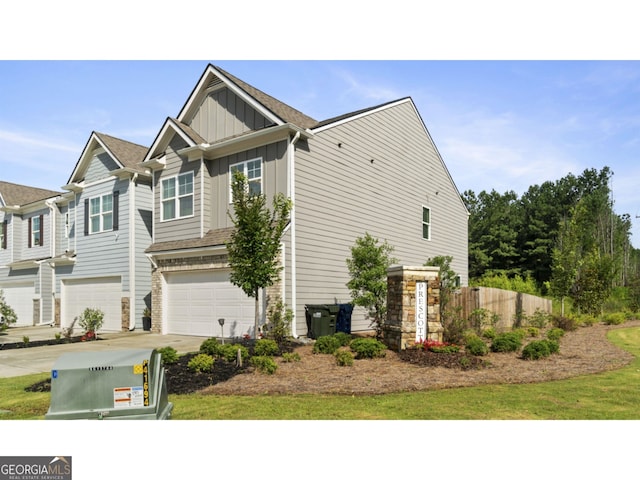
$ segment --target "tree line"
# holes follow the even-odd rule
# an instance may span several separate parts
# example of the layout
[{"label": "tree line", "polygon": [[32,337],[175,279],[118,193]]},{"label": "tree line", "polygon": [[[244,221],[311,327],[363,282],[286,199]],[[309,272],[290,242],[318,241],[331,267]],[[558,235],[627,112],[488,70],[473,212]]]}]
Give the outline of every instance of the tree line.
[{"label": "tree line", "polygon": [[533,279],[542,295],[551,295],[561,300],[572,298],[574,307],[586,313],[597,313],[613,288],[620,286],[636,288],[640,274],[640,252],[631,245],[631,219],[629,214],[615,214],[610,183],[613,173],[608,166],[599,170],[587,169],[577,176],[570,174],[554,182],[550,181],[531,186],[519,197],[513,190],[503,193],[482,191],[478,195],[469,189],[461,195],[470,213],[469,226],[469,275],[472,280],[489,276],[504,275],[512,278],[517,276]]}]

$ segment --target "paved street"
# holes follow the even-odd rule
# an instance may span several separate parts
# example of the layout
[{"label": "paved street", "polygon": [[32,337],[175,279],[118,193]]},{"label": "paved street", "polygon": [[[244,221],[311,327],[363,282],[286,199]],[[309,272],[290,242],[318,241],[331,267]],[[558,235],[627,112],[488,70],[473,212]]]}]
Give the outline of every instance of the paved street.
[{"label": "paved street", "polygon": [[12,377],[36,373],[49,372],[59,356],[68,352],[93,351],[105,351],[127,349],[139,349],[156,348],[171,346],[176,349],[178,353],[185,353],[197,351],[205,338],[179,335],[162,335],[141,330],[123,333],[107,333],[98,335],[100,340],[96,341],[38,347],[3,350],[1,344],[17,342],[22,342],[24,336],[28,336],[30,341],[54,339],[57,332],[61,332],[61,328],[46,326],[36,326],[32,327],[12,327],[5,331],[0,333],[0,377]]}]

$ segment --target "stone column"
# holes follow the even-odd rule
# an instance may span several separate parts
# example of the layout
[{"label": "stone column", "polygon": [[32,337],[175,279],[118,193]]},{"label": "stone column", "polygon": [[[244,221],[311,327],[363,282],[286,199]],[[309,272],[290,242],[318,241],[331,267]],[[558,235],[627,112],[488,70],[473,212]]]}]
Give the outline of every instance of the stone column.
[{"label": "stone column", "polygon": [[440,317],[440,290],[439,267],[427,266],[414,267],[408,266],[393,266],[388,269],[387,274],[388,287],[387,304],[387,317],[383,329],[384,341],[390,349],[397,351],[407,349],[415,344],[418,327],[416,315],[416,282],[426,282],[426,338],[442,342],[443,338],[443,328]]}]

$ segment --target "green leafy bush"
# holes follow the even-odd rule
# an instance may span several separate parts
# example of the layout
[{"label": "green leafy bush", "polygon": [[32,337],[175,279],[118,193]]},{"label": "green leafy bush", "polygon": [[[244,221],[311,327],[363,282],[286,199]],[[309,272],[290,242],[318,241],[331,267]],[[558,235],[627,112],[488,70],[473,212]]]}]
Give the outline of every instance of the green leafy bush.
[{"label": "green leafy bush", "polygon": [[526,329],[524,328],[514,328],[510,333],[519,337],[522,342],[526,337],[527,337],[528,333]]},{"label": "green leafy bush", "polygon": [[263,338],[256,341],[254,349],[254,355],[259,356],[274,356],[279,354],[279,349],[278,345],[275,340]]},{"label": "green leafy bush", "polygon": [[549,339],[546,341],[549,347],[550,353],[553,354],[558,353],[559,351],[560,346],[558,341]]},{"label": "green leafy bush", "polygon": [[229,344],[223,344],[218,347],[218,356],[223,358],[228,362],[233,362],[237,360],[238,351],[239,349],[242,361],[246,360],[249,356],[249,352],[247,348],[243,345],[235,343]]},{"label": "green leafy bush", "polygon": [[103,326],[104,313],[98,309],[86,308],[83,312],[79,318],[78,323],[83,328],[85,332],[96,332]]},{"label": "green leafy bush", "polygon": [[609,313],[604,316],[603,321],[606,325],[619,325],[624,324],[627,318],[624,312],[616,312],[614,313]]},{"label": "green leafy bush", "polygon": [[214,364],[214,359],[212,355],[201,353],[196,355],[190,359],[187,365],[189,369],[193,372],[210,372]]},{"label": "green leafy bush", "polygon": [[204,340],[200,346],[199,353],[205,353],[212,356],[219,356],[219,350],[221,343],[217,339],[212,337]]},{"label": "green leafy bush", "polygon": [[348,346],[352,340],[353,339],[352,335],[348,334],[345,332],[337,332],[332,336],[339,340],[341,346]]},{"label": "green leafy bush", "polygon": [[543,311],[538,308],[531,316],[527,318],[527,324],[532,327],[535,327],[539,329],[544,329],[550,323],[551,319],[551,315]]},{"label": "green leafy bush", "polygon": [[339,366],[352,366],[354,362],[354,358],[353,353],[347,350],[339,350],[334,353],[336,360],[336,364]]},{"label": "green leafy bush", "polygon": [[278,300],[270,305],[267,314],[267,323],[264,330],[266,339],[274,340],[278,345],[282,345],[291,334],[291,326],[294,316],[293,310],[287,307],[279,297]]},{"label": "green leafy bush", "polygon": [[563,336],[564,336],[565,332],[564,330],[560,328],[555,327],[553,328],[547,332],[547,339],[555,341],[557,341]]},{"label": "green leafy bush", "polygon": [[531,342],[525,346],[522,352],[522,357],[526,360],[537,360],[541,358],[549,356],[551,353],[547,340],[536,340]]},{"label": "green leafy bush", "polygon": [[540,332],[540,330],[538,327],[530,326],[531,327],[527,327],[527,333],[529,337],[535,337],[539,336]]},{"label": "green leafy bush", "polygon": [[170,346],[166,346],[161,348],[157,349],[161,356],[161,360],[163,364],[167,365],[176,363],[178,359],[178,354],[175,348]]},{"label": "green leafy bush", "polygon": [[327,336],[322,336],[317,339],[313,347],[313,353],[333,354],[340,348],[341,344],[339,339],[332,335]]},{"label": "green leafy bush", "polygon": [[288,363],[293,362],[298,362],[302,361],[300,355],[296,352],[283,352],[282,357],[283,361]]},{"label": "green leafy bush", "polygon": [[518,333],[513,331],[499,334],[493,340],[491,346],[491,351],[496,352],[513,352],[518,351],[522,346],[523,337]]},{"label": "green leafy bush", "polygon": [[387,347],[385,344],[374,338],[358,338],[351,341],[350,346],[351,350],[356,353],[356,358],[360,359],[363,358],[368,358],[385,357]]},{"label": "green leafy bush", "polygon": [[497,336],[497,333],[495,329],[491,327],[489,328],[487,328],[482,331],[482,336],[485,338],[492,340]]},{"label": "green leafy bush", "polygon": [[0,331],[4,331],[12,324],[17,322],[17,315],[13,309],[6,302],[3,291],[0,289],[0,316],[5,320],[2,322],[0,322]]},{"label": "green leafy bush", "polygon": [[472,355],[477,356],[483,356],[489,354],[489,348],[485,342],[481,338],[477,337],[470,337],[467,341],[465,346],[465,350]]},{"label": "green leafy bush", "polygon": [[277,369],[277,365],[273,357],[269,356],[253,356],[250,360],[251,365],[255,367],[259,372],[267,374],[274,374]]},{"label": "green leafy bush", "polygon": [[578,325],[587,326],[592,326],[597,323],[598,323],[598,319],[595,315],[587,314],[582,314],[577,317],[577,321]]}]

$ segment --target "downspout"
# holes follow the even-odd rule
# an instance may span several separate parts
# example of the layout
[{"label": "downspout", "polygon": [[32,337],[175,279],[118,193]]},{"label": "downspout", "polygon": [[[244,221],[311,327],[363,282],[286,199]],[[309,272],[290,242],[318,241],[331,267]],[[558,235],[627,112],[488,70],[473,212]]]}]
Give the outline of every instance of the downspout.
[{"label": "downspout", "polygon": [[136,182],[139,174],[135,172],[130,181],[129,192],[129,270],[129,281],[130,303],[129,307],[130,311],[129,327],[129,331],[135,330],[136,308],[136,260],[135,250],[136,242],[135,213],[136,209],[135,200],[135,194]]},{"label": "downspout", "polygon": [[295,145],[300,137],[300,131],[297,131],[291,142],[288,152],[289,158],[289,169],[288,176],[290,200],[292,201],[292,209],[290,214],[291,236],[291,302],[294,313],[294,319],[291,326],[293,338],[298,338],[297,329],[297,318],[295,314],[297,311],[297,288],[296,265],[296,213],[295,190]]}]

